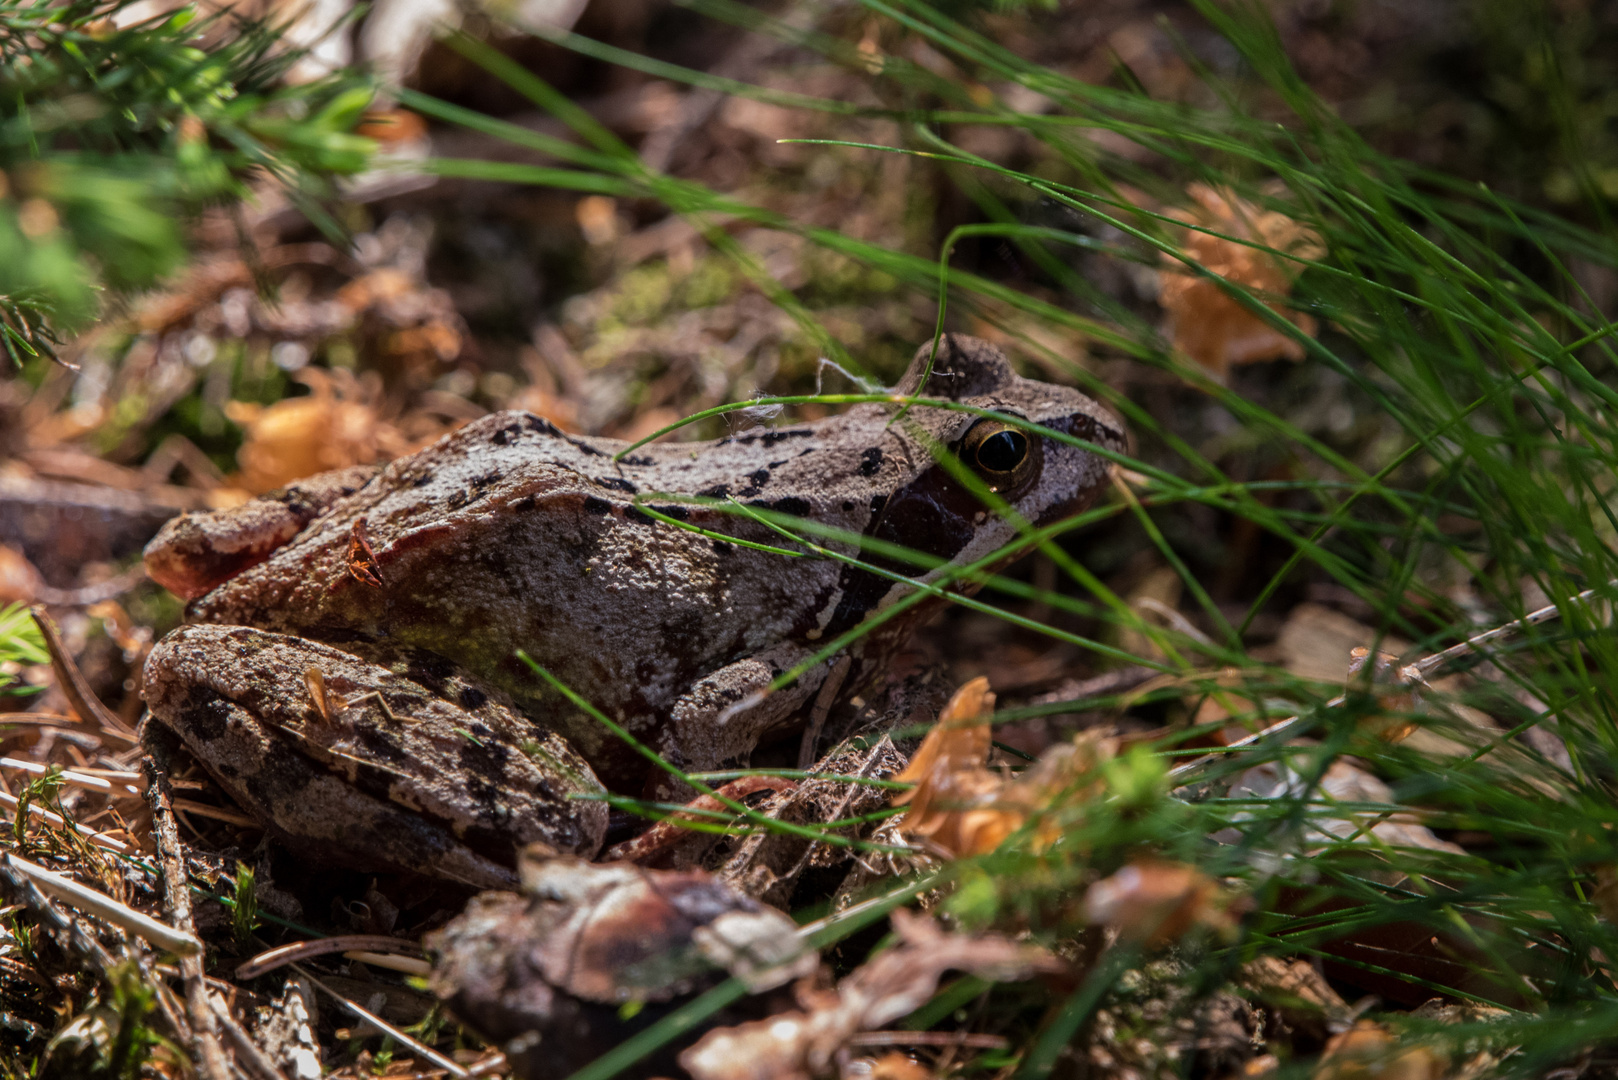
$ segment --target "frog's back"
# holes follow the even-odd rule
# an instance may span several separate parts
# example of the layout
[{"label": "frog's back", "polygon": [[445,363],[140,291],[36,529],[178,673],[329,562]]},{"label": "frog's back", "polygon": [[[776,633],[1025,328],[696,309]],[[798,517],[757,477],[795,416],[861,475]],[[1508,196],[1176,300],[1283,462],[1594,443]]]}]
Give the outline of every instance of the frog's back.
[{"label": "frog's back", "polygon": [[[969,559],[997,550],[1016,535],[934,460],[926,445],[960,447],[981,418],[972,412],[917,407],[896,425],[889,407],[870,403],[816,422],[742,432],[710,443],[652,445],[615,459],[619,442],[568,435],[526,412],[501,412],[473,422],[417,454],[390,464],[264,562],[226,582],[191,605],[192,621],[250,625],[325,640],[427,648],[500,685],[528,711],[564,732],[595,765],[622,752],[611,737],[556,695],[516,656],[520,649],[632,731],[645,734],[694,681],[726,664],[792,640],[811,645],[852,625],[897,595],[891,578],[829,558],[787,556],[723,538],[782,548],[797,547],[748,513],[763,512],[803,519],[844,535],[806,537],[846,555],[859,550],[855,538],[870,536],[918,548],[940,560]],[[946,338],[927,392],[1014,414],[1121,449],[1122,437],[1093,402],[1074,391],[1017,378],[996,350],[972,339]],[[1025,436],[1023,446],[1043,455],[1006,496],[1031,521],[1072,512],[1089,501],[1105,480],[1106,464],[1083,449]],[[894,632],[867,648],[891,648],[904,634]],[[919,384],[919,359],[902,390]]]}]

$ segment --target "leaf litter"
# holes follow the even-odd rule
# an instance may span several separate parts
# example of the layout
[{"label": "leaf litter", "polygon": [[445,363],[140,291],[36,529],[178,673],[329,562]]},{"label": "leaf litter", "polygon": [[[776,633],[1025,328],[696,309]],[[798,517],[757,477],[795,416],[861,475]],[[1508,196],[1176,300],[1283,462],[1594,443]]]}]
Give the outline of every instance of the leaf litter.
[{"label": "leaf litter", "polygon": [[[64,407],[6,414],[7,479],[27,482],[5,507],[50,511],[53,482],[96,476],[102,485],[57,515],[51,529],[9,549],[19,599],[59,600],[45,589],[94,589],[131,549],[126,541],[69,580],[50,561],[73,513],[119,523],[229,502],[332,466],[386,461],[487,408],[519,403],[571,429],[641,434],[699,406],[750,395],[776,372],[793,373],[816,349],[681,221],[641,228],[637,208],[603,197],[569,212],[591,244],[626,270],[562,309],[504,371],[474,355],[479,336],[406,253],[369,267],[338,267],[328,254],[269,245],[258,254],[280,291],[272,302],[252,288],[254,267],[231,261],[183,283],[133,318],[128,341],[92,340],[87,371],[109,380],[104,394],[40,388]],[[718,1066],[793,1069],[927,1069],[908,1055],[858,1059],[859,1039],[929,1000],[948,969],[988,979],[1040,970],[1051,993],[1120,942],[1159,952],[1097,1009],[1088,1063],[1110,1075],[1146,1075],[1189,1047],[1220,1046],[1218,1075],[1261,1075],[1278,1060],[1260,1048],[1326,1049],[1315,1077],[1471,1075],[1485,1060],[1424,1049],[1385,1023],[1355,1023],[1309,941],[1283,977],[1253,974],[1267,957],[1241,965],[1238,982],[1280,1018],[1270,1027],[1228,995],[1186,1029],[1187,1011],[1171,1004],[1189,968],[1177,956],[1213,946],[1250,916],[1236,886],[1146,846],[1084,871],[1079,881],[1083,925],[1059,967],[1027,932],[947,930],[976,925],[941,892],[922,894],[934,921],[895,913],[896,944],[774,1006],[797,1027],[772,1039],[771,1015],[713,1030],[746,1048]],[[870,881],[921,867],[1030,854],[1059,862],[1067,836],[1120,794],[1106,768],[1160,708],[1184,707],[1193,726],[1231,721],[1211,745],[1228,745],[1296,708],[1300,696],[1253,686],[1247,669],[1228,669],[1218,696],[1197,676],[1147,690],[1170,704],[1076,709],[1095,721],[1076,733],[1057,724],[1029,764],[995,747],[987,682],[933,730],[905,769],[905,739],[870,757],[854,750],[814,771],[917,784],[884,824],[843,826],[841,834],[873,845],[860,851],[810,843],[759,853],[764,834],[720,838],[709,851],[658,849],[687,873],[722,852],[738,869],[723,884],[789,906],[806,875],[853,869]],[[88,856],[70,823],[149,850],[148,810],[121,785],[139,769],[131,744],[77,711],[51,686],[34,714],[15,714],[21,754],[113,778],[106,792],[40,784],[28,801],[57,807],[19,827],[25,850],[82,873],[122,901],[157,911],[158,876]],[[1304,797],[1309,813],[1282,856],[1347,846],[1386,862],[1388,851],[1418,848],[1453,857],[1476,843],[1437,812],[1402,804],[1369,762],[1336,755],[1317,777],[1316,742],[1297,739],[1285,755],[1226,777],[1216,797],[1288,808]],[[1320,331],[1312,316],[1287,307],[1300,264],[1253,248],[1256,243],[1305,259],[1319,257],[1319,239],[1296,221],[1225,189],[1193,184],[1185,195],[1177,246],[1310,336]],[[1302,348],[1211,282],[1164,259],[1151,270],[1175,347],[1222,378],[1238,365],[1302,356]],[[1500,741],[1501,726],[1487,713],[1452,699],[1484,681],[1480,674],[1419,691],[1378,675],[1401,666],[1378,657],[1369,664],[1375,708],[1355,725],[1375,741],[1454,761]],[[931,324],[931,308],[901,303],[889,282],[816,262],[801,240],[737,228],[779,281],[859,298],[820,310],[836,336],[881,350]],[[288,1076],[310,1076],[335,1025],[301,977],[271,989],[234,986],[231,1007],[264,1018],[254,1031]],[[190,876],[222,897],[241,876],[235,856],[259,857],[257,828],[231,820],[204,778],[181,772],[172,804],[186,831]],[[45,982],[65,978],[68,1011],[92,992],[13,913],[4,969],[26,986],[7,1017],[52,1031]],[[750,791],[783,819],[801,823],[880,815],[885,790],[811,778]],[[262,873],[253,887],[270,917],[340,927],[392,928],[394,881],[331,902],[331,919]],[[138,448],[177,401],[201,401],[242,444],[221,457],[170,446],[140,469]],[[901,169],[781,208],[872,231],[912,177]],[[220,395],[216,350],[247,342],[244,370],[285,371],[310,394],[277,402]],[[722,113],[730,134],[783,170],[814,163],[800,148],[776,146],[780,117],[757,103],[734,101]],[[1134,72],[1174,96],[1190,85],[1145,23],[1107,38]],[[122,607],[66,627],[75,655],[104,639],[137,680],[142,643]],[[407,997],[377,968],[354,960],[344,990],[379,1016]],[[92,1012],[58,1048],[109,1046],[141,1007]],[[1294,676],[1350,687],[1356,683],[1341,647],[1315,648],[1315,666],[1282,662]],[[874,21],[863,31],[862,56],[910,59],[951,74],[946,58],[884,39]],[[348,1073],[408,1074],[428,1067],[396,1046],[355,1056]],[[380,250],[415,232],[420,224],[396,214],[365,235]],[[1331,608],[1294,606],[1279,636],[1283,648]],[[198,931],[215,940],[227,906],[212,897],[198,905]],[[115,666],[95,676],[119,705],[131,701]],[[489,1051],[461,1047],[461,1067],[499,1065]],[[420,994],[413,1013],[391,1017],[438,1031]],[[1288,1043],[1282,1024],[1314,1024],[1316,1039]],[[340,1034],[376,1048],[376,1031],[359,1022]],[[1610,872],[1602,869],[1592,902],[1610,909]],[[1151,597],[1183,620],[1178,589]],[[178,1075],[182,1059],[155,1052],[152,1067]],[[734,155],[715,151],[699,168],[734,168]],[[1380,635],[1355,623],[1354,646],[1372,648]],[[1422,971],[1382,946],[1378,963]],[[1163,659],[1144,637],[1131,655]],[[485,382],[509,369],[527,385]],[[120,985],[111,967],[103,985],[114,1002]],[[1404,642],[1381,638],[1386,653],[1405,656]],[[1029,666],[1007,662],[1003,687]],[[1491,750],[1524,765],[1519,746]],[[1060,342],[1083,356],[1082,334]],[[348,355],[351,368],[312,359]],[[1337,986],[1363,986],[1336,969]]]}]

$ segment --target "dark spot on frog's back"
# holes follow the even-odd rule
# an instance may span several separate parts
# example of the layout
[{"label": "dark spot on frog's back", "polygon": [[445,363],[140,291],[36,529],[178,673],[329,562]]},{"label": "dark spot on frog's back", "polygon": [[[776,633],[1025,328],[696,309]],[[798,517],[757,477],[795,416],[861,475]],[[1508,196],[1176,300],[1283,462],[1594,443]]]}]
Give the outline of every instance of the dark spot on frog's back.
[{"label": "dark spot on frog's back", "polygon": [[424,650],[413,651],[410,656],[406,672],[409,678],[442,699],[446,697],[448,680],[457,673],[456,664],[441,656]]},{"label": "dark spot on frog's back", "polygon": [[869,477],[874,476],[880,469],[884,456],[883,451],[877,447],[871,447],[862,451],[860,464],[858,470],[862,476]]},{"label": "dark spot on frog's back", "polygon": [[368,759],[386,764],[400,764],[412,757],[398,742],[391,732],[370,724],[356,726],[355,736],[364,748]]},{"label": "dark spot on frog's back", "polygon": [[583,502],[582,507],[585,512],[594,515],[600,515],[608,513],[612,508],[612,504],[608,501],[595,496],[586,496]]},{"label": "dark spot on frog's back", "polygon": [[808,517],[811,511],[811,505],[802,498],[793,496],[776,500],[771,507],[776,512],[797,517]]},{"label": "dark spot on frog's back", "polygon": [[511,748],[493,738],[493,733],[479,725],[473,731],[476,740],[462,736],[463,740],[456,757],[462,774],[466,779],[469,786],[483,782],[479,778],[502,774],[512,753]]},{"label": "dark spot on frog's back", "polygon": [[634,483],[624,478],[609,476],[594,479],[597,485],[613,490],[621,491],[628,494],[636,494],[639,490]]},{"label": "dark spot on frog's back", "polygon": [[488,702],[488,695],[476,687],[464,686],[457,697],[461,708],[474,711],[480,708]]},{"label": "dark spot on frog's back", "polygon": [[182,716],[186,729],[202,741],[210,742],[223,736],[226,732],[229,715],[229,705],[213,688],[199,684],[189,687],[182,712]]},{"label": "dark spot on frog's back", "polygon": [[260,768],[249,774],[236,778],[248,792],[253,802],[260,807],[283,805],[286,801],[300,798],[302,793],[320,772],[306,757],[288,747],[285,753],[273,753],[266,755]]},{"label": "dark spot on frog's back", "polygon": [[757,494],[762,487],[770,481],[772,475],[767,468],[761,468],[747,475],[748,485],[736,494],[741,497],[749,497]]},{"label": "dark spot on frog's back", "polygon": [[762,437],[763,446],[769,447],[791,438],[811,437],[814,433],[813,429],[789,429],[785,430],[769,430]]}]

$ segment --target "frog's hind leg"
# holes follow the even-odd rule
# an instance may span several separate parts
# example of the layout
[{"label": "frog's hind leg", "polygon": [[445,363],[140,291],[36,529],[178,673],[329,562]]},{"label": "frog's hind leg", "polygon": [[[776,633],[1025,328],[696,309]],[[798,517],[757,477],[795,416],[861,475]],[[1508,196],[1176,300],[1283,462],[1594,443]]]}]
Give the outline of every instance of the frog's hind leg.
[{"label": "frog's hind leg", "polygon": [[769,686],[779,676],[814,656],[811,651],[790,641],[720,668],[694,683],[675,704],[671,712],[670,737],[663,748],[673,762],[690,771],[710,770],[745,756],[758,745],[763,736],[805,719],[836,658],[811,665],[790,684],[772,691]]}]

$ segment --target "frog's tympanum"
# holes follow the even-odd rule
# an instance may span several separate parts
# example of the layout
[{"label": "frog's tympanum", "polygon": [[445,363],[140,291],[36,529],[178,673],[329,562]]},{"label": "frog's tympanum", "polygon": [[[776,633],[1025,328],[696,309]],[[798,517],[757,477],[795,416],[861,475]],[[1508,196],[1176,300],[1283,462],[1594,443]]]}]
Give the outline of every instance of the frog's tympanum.
[{"label": "frog's tympanum", "polygon": [[[737,506],[789,515],[958,564],[982,559],[1016,539],[1018,523],[992,511],[961,475],[963,466],[1028,524],[1046,524],[1082,510],[1108,481],[1107,461],[1090,451],[968,410],[866,403],[823,420],[750,430],[710,443],[649,444],[615,460],[622,443],[568,434],[524,412],[493,413],[370,475],[350,470],[314,478],[236,509],[174,520],[146,551],[150,575],[188,600],[188,622],[152,651],[145,688],[154,718],[174,731],[234,799],[298,850],[360,868],[409,868],[485,887],[511,884],[516,850],[533,840],[588,857],[601,843],[608,814],[599,786],[640,793],[649,781],[647,760],[549,685],[516,655],[521,651],[669,760],[696,771],[743,758],[767,735],[801,722],[838,656],[811,667],[792,685],[761,695],[771,680],[913,588],[840,560],[751,549],[689,528],[777,547],[794,546]],[[924,395],[1021,418],[1108,448],[1123,449],[1123,435],[1108,414],[1077,391],[1017,377],[995,347],[954,335],[943,339]],[[841,694],[860,692],[938,601],[928,600],[854,641]],[[870,547],[865,561],[929,581],[944,571],[885,557]],[[924,346],[896,392],[915,393],[930,349]],[[859,555],[855,544],[825,541],[832,550]]]}]

